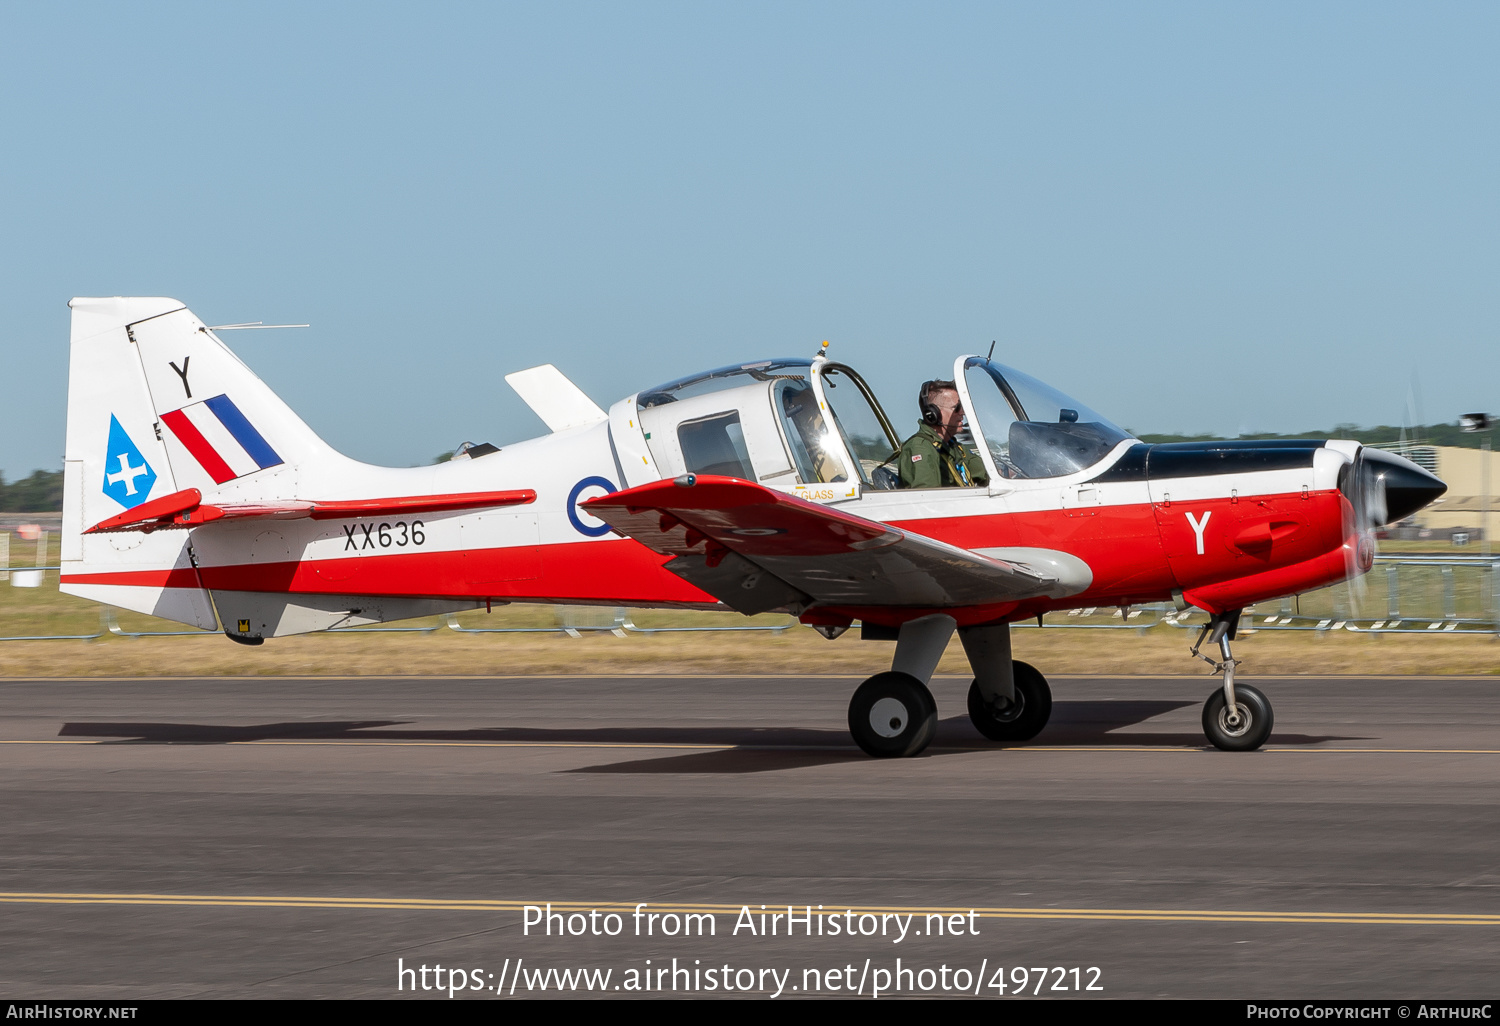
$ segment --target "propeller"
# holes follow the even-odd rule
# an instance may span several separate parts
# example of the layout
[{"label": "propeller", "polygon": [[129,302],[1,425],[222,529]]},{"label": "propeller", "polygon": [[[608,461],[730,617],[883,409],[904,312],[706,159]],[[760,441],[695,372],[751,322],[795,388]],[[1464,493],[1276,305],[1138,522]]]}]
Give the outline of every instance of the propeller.
[{"label": "propeller", "polygon": [[1406,458],[1367,446],[1361,446],[1351,463],[1345,465],[1339,475],[1339,488],[1349,503],[1344,526],[1346,562],[1346,578],[1350,584],[1351,599],[1357,608],[1365,595],[1362,575],[1371,568],[1377,551],[1376,530],[1406,518],[1433,502],[1447,490],[1446,484],[1432,474]]}]

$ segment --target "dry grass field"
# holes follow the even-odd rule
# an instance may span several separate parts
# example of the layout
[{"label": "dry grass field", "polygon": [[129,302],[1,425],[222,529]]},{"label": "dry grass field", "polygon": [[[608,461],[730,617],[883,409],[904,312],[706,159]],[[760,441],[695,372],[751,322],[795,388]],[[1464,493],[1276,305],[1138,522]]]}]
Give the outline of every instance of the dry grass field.
[{"label": "dry grass field", "polygon": [[[109,637],[94,641],[6,642],[0,649],[0,677],[428,675],[663,674],[870,674],[888,666],[892,642],[861,642],[853,634],[829,643],[806,628],[780,634],[615,636],[589,634],[581,638],[529,635],[461,636],[444,631],[431,634],[315,635],[269,641],[258,649],[238,646],[217,635],[200,638],[124,639]],[[1341,632],[1328,634],[1257,632],[1237,644],[1241,675],[1408,675],[1500,673],[1500,644],[1486,637],[1362,637]],[[1208,666],[1188,657],[1189,632],[1160,628],[1149,632],[1017,631],[1016,654],[1050,674],[1144,675],[1208,673]],[[962,650],[955,642],[946,655],[938,672],[960,674],[967,672]]]},{"label": "dry grass field", "polygon": [[[670,674],[677,673],[866,675],[889,665],[892,642],[860,642],[855,631],[831,642],[800,626],[781,632],[626,634],[587,632],[576,638],[561,634],[458,634],[430,619],[405,625],[437,627],[429,632],[319,634],[275,640],[254,648],[236,645],[217,634],[195,637],[123,638],[107,634],[94,640],[12,641],[0,642],[0,677],[372,675]],[[1242,636],[1236,647],[1243,676],[1298,674],[1500,674],[1500,644],[1493,636],[1449,634],[1382,636],[1329,632],[1259,630]],[[1016,629],[1016,654],[1050,674],[1207,674],[1209,667],[1187,655],[1195,631],[1161,626],[1145,630]],[[96,634],[101,632],[99,606],[57,593],[55,573],[38,589],[22,589],[0,583],[0,636],[39,634]],[[459,622],[473,628],[556,627],[564,614],[579,625],[609,623],[608,611],[564,611],[542,606],[514,606],[464,614]],[[633,621],[641,627],[738,626],[747,622],[734,614],[635,612]],[[181,630],[176,625],[137,614],[119,613],[118,624],[128,632]],[[967,666],[956,640],[940,665],[940,672],[962,674]],[[785,618],[770,616],[752,621],[766,625],[785,623]]]}]

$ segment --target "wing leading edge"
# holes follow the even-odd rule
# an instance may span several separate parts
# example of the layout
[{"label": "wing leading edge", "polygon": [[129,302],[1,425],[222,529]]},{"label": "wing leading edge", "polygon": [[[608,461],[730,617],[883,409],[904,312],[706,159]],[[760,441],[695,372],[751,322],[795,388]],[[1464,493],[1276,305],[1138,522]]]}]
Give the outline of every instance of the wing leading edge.
[{"label": "wing leading edge", "polygon": [[673,481],[659,481],[588,500],[581,508],[656,552],[676,557],[664,566],[741,613],[752,614],[781,608],[799,612],[812,605],[940,608],[1021,601],[1054,593],[1061,581],[1054,575],[1025,563],[993,558],[734,478],[687,474]]}]

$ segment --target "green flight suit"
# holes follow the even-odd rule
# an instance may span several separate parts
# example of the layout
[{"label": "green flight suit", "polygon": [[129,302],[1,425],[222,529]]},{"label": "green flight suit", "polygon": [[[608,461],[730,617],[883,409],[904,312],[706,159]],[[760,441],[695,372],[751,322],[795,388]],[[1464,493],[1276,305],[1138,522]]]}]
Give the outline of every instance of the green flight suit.
[{"label": "green flight suit", "polygon": [[980,456],[954,439],[944,442],[936,429],[923,421],[920,425],[920,429],[904,443],[896,460],[902,488],[928,488],[979,485],[988,485],[988,476]]}]

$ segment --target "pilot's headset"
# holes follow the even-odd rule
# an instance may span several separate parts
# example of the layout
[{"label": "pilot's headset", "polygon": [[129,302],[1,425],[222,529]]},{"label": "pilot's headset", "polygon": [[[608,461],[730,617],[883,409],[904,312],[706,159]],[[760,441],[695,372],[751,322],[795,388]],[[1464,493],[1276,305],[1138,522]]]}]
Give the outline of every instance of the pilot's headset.
[{"label": "pilot's headset", "polygon": [[939,426],[942,421],[942,414],[940,410],[930,399],[930,392],[940,383],[935,380],[928,380],[922,384],[919,394],[919,408],[924,422],[929,425],[935,427]]}]

